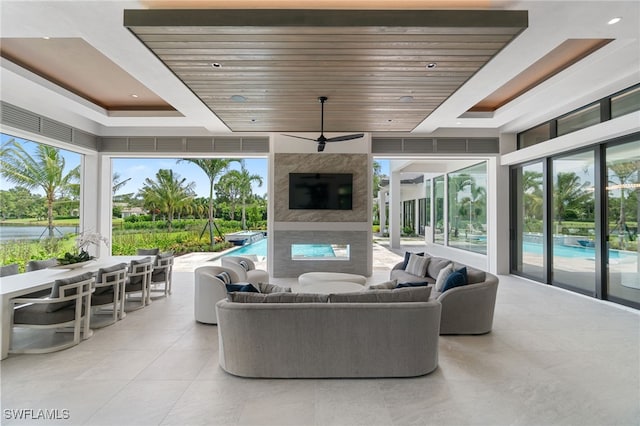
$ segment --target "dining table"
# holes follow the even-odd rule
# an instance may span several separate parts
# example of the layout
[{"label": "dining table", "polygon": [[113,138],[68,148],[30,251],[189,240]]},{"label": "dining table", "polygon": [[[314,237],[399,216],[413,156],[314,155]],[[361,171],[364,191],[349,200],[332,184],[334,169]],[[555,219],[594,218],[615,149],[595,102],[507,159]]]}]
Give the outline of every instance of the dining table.
[{"label": "dining table", "polygon": [[0,293],[1,297],[0,314],[2,321],[0,330],[1,334],[1,359],[5,359],[8,355],[12,328],[11,321],[12,299],[20,297],[30,293],[52,288],[55,281],[59,279],[65,279],[88,272],[96,272],[101,268],[108,267],[120,263],[130,264],[132,260],[140,260],[151,256],[138,255],[136,256],[104,256],[91,261],[85,262],[79,267],[75,265],[58,265],[54,267],[12,275],[0,278]]}]

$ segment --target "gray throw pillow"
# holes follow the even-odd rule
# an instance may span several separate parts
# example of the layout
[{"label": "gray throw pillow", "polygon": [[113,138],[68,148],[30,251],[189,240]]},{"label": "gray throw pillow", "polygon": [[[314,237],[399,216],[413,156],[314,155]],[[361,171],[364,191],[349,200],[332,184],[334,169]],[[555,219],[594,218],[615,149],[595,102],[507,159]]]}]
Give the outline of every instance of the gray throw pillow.
[{"label": "gray throw pillow", "polygon": [[[148,263],[152,261],[152,257],[145,257],[145,258],[138,260],[132,260],[130,263],[129,273],[134,273],[135,269],[136,271],[136,266],[139,265]],[[128,280],[130,284],[138,284],[143,282],[143,277],[142,275],[139,275],[135,276],[131,276]]]},{"label": "gray throw pillow", "polygon": [[410,274],[420,277],[425,277],[427,269],[430,259],[422,256],[411,254],[405,271]]},{"label": "gray throw pillow", "polygon": [[269,294],[257,293],[236,292],[227,294],[228,301],[239,303],[327,303],[329,296],[320,294],[290,293],[273,293]]},{"label": "gray throw pillow", "polygon": [[449,259],[440,258],[436,257],[432,257],[428,265],[427,270],[427,275],[436,280],[441,269],[452,263]]},{"label": "gray throw pillow", "polygon": [[[96,283],[102,283],[104,273],[107,274],[122,270],[127,270],[127,263],[121,263],[112,266],[99,269],[96,275]],[[113,290],[113,286],[103,286],[95,289],[94,295],[99,295]],[[106,282],[111,282],[116,281],[116,276],[111,276],[106,278]]]},{"label": "gray throw pillow", "polygon": [[[67,285],[87,280],[93,278],[93,272],[86,272],[86,273],[65,279],[55,280],[52,289],[50,297],[53,298],[66,297],[77,294],[75,289],[67,292],[62,296],[60,288]],[[45,311],[51,313],[67,307],[72,306],[76,303],[74,299],[69,301],[49,303]]]},{"label": "gray throw pillow", "polygon": [[342,293],[332,294],[329,295],[329,303],[388,303],[411,302],[427,302],[431,293],[431,286],[423,286],[421,287],[408,287],[389,290],[373,290],[365,292]]}]

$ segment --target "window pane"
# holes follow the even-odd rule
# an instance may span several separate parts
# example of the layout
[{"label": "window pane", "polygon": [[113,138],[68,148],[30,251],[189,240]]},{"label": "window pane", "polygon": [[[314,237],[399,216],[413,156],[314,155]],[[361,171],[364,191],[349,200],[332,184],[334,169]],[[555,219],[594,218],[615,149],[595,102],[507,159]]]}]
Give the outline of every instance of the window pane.
[{"label": "window pane", "polygon": [[611,114],[612,118],[614,118],[636,111],[640,110],[640,87],[636,87],[636,88],[627,92],[618,95],[611,98]]},{"label": "window pane", "polygon": [[444,180],[444,176],[442,176],[434,179],[434,187],[435,215],[434,242],[440,244],[444,244],[444,188],[445,184]]},{"label": "window pane", "polygon": [[516,271],[536,279],[544,280],[543,221],[543,166],[541,162],[521,167],[516,170],[516,180],[515,185],[517,189],[516,200],[516,220],[514,225],[516,229]]},{"label": "window pane", "polygon": [[600,115],[600,104],[595,104],[558,119],[557,122],[557,132],[559,136],[593,125],[600,123],[601,120]]},{"label": "window pane", "polygon": [[589,152],[553,159],[553,210],[554,214],[553,227],[553,282],[570,286],[589,294],[595,295],[595,234],[594,211],[595,204],[594,191],[594,152]]},{"label": "window pane", "polygon": [[607,162],[607,180],[608,212],[607,219],[609,236],[608,265],[609,274],[608,281],[608,295],[639,303],[640,299],[640,267],[638,261],[640,257],[640,246],[638,242],[638,219],[640,212],[640,140],[633,142],[607,148],[606,154]]},{"label": "window pane", "polygon": [[550,139],[550,123],[546,123],[526,131],[519,134],[518,149],[522,149],[542,142],[546,141]]},{"label": "window pane", "polygon": [[480,253],[486,253],[486,177],[487,171],[485,162],[448,174],[449,190],[448,196],[449,203],[448,207],[449,217],[449,232],[448,245],[459,248]]}]

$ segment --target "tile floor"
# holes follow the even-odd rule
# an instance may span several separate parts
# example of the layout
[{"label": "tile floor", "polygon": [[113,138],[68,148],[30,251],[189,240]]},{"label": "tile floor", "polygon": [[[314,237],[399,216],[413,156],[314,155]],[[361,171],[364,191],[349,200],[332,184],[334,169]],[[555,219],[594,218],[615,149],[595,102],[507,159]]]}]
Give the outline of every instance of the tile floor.
[{"label": "tile floor", "polygon": [[[92,338],[71,349],[46,355],[13,355],[0,363],[2,424],[175,425],[338,425],[640,425],[640,312],[509,276],[501,276],[493,333],[482,336],[443,336],[440,340],[439,369],[424,377],[405,379],[313,380],[268,380],[236,378],[218,368],[217,326],[197,324],[193,319],[193,258],[177,261],[173,294],[131,314],[117,324],[96,331]],[[375,272],[371,282],[388,277],[388,265],[400,257],[378,246]],[[68,413],[69,419],[50,421],[13,419],[20,409],[33,411],[35,417],[40,409],[57,410],[60,417]]]}]

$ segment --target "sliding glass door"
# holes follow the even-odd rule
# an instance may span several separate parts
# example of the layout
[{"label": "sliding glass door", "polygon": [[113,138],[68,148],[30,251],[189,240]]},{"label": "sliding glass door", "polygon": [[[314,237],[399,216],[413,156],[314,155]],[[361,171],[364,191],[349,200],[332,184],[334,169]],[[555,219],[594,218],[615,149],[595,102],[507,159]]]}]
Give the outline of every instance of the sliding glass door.
[{"label": "sliding glass door", "polygon": [[626,144],[611,146],[606,149],[607,169],[607,218],[608,268],[607,291],[609,298],[640,303],[640,246],[638,242],[638,220],[640,213],[640,139]]},{"label": "sliding glass door", "polygon": [[543,162],[537,162],[533,164],[523,166],[515,169],[513,180],[514,187],[517,189],[515,195],[516,205],[514,225],[515,229],[515,240],[513,269],[519,273],[537,280],[545,280],[545,249],[543,229],[544,225],[543,218],[544,205],[543,186]]}]

